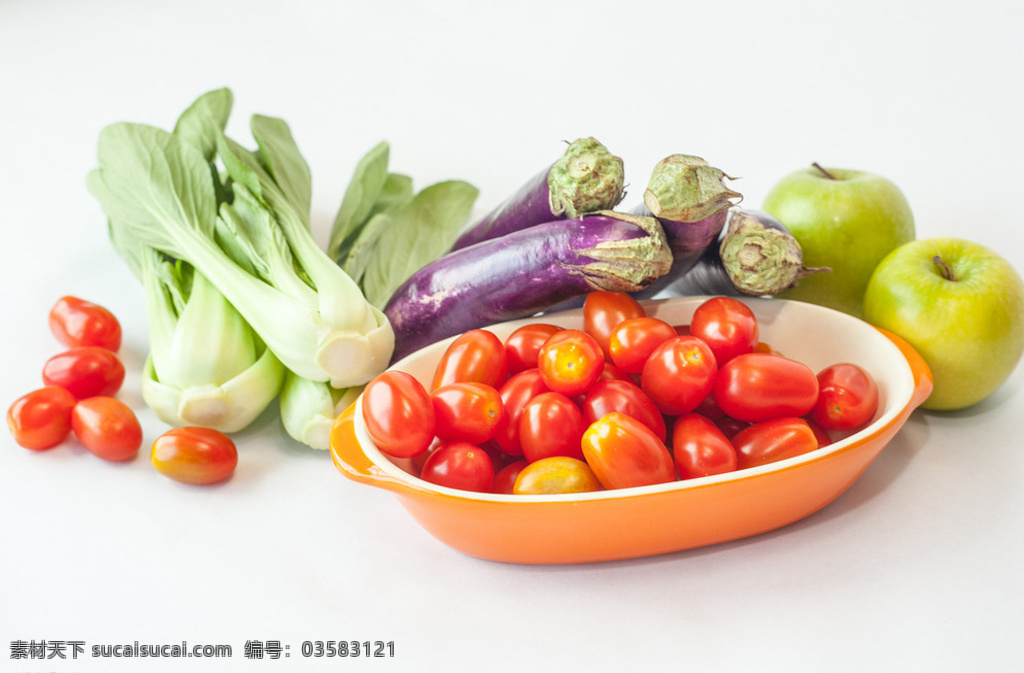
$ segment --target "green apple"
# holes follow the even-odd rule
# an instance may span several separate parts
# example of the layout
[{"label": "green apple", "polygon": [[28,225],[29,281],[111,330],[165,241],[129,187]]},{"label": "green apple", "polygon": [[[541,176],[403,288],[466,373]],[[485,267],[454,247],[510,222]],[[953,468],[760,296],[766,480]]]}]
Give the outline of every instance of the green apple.
[{"label": "green apple", "polygon": [[915,238],[914,220],[907,198],[893,182],[877,174],[855,170],[822,167],[815,164],[808,168],[791,173],[774,185],[764,199],[762,209],[775,216],[791,231],[803,249],[803,264],[809,268],[827,267],[831,271],[812,274],[802,278],[797,286],[780,293],[780,297],[805,301],[834,308],[860,318],[865,288],[878,262],[895,248]]},{"label": "green apple", "polygon": [[935,238],[907,243],[891,253],[880,262],[870,280],[864,297],[864,319],[899,335],[916,349],[930,367],[934,378],[934,391],[922,406],[934,410],[956,410],[976,404],[994,392],[1014,370],[1024,351],[1024,281],[1009,262],[985,246],[956,238]]}]

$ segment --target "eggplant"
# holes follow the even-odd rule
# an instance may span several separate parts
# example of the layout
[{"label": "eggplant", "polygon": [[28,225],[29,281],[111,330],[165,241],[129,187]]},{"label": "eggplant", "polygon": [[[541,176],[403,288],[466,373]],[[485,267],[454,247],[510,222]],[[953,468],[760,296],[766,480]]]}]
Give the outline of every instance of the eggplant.
[{"label": "eggplant", "polygon": [[571,219],[590,212],[613,209],[624,197],[624,172],[622,160],[594,138],[590,137],[571,142],[556,162],[537,174],[491,212],[472,225],[456,239],[451,250],[459,250],[485,240],[489,240],[536,225],[560,219]]},{"label": "eggplant", "polygon": [[596,290],[635,292],[669,271],[672,258],[662,227],[655,219],[604,210],[578,217],[544,223],[448,253],[415,273],[393,295],[383,310],[392,325],[396,341],[393,362],[428,344],[470,330],[500,322],[527,317]]}]

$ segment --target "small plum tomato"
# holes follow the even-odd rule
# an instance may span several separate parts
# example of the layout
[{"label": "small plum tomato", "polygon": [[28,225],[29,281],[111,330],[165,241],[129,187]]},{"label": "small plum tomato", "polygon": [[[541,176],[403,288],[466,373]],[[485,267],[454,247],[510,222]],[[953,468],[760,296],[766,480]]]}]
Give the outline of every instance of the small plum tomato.
[{"label": "small plum tomato", "polygon": [[510,495],[514,494],[514,484],[520,472],[529,464],[526,460],[520,459],[506,465],[496,473],[492,487],[492,493]]},{"label": "small plum tomato", "polygon": [[418,380],[408,373],[396,370],[388,370],[378,375],[367,384],[362,394],[362,414],[366,430],[378,449],[387,454],[399,458],[410,458],[426,450],[435,436],[435,414],[430,395]]},{"label": "small plum tomato", "polygon": [[738,469],[744,469],[778,461],[801,455],[818,448],[819,444],[812,429],[804,419],[793,417],[778,417],[755,423],[738,433],[732,441],[737,453]]},{"label": "small plum tomato", "polygon": [[611,332],[619,323],[626,319],[645,316],[646,312],[642,305],[633,297],[627,293],[607,291],[595,291],[588,294],[585,299],[583,309],[584,330],[596,340],[605,356],[609,358],[609,340]]},{"label": "small plum tomato", "polygon": [[611,412],[588,427],[581,441],[584,458],[604,488],[613,489],[669,482],[677,479],[672,455],[662,441],[646,426],[638,420],[618,412]]},{"label": "small plum tomato", "polygon": [[715,358],[709,347],[701,340],[692,336],[676,336],[658,346],[648,359],[641,374],[641,387],[664,415],[679,415],[695,410],[714,389],[718,369]]},{"label": "small plum tomato", "polygon": [[505,413],[502,421],[496,430],[494,441],[503,452],[511,455],[522,456],[522,449],[519,439],[519,419],[523,409],[528,402],[536,396],[549,391],[541,377],[539,369],[533,368],[511,375],[499,390]]},{"label": "small plum tomato", "polygon": [[697,413],[692,412],[676,418],[673,427],[672,451],[677,471],[682,479],[694,478],[729,472],[737,469],[737,454],[731,442],[713,421]]},{"label": "small plum tomato", "polygon": [[714,388],[715,399],[719,406],[728,416],[748,422],[757,422],[780,416],[804,416],[812,410],[818,398],[818,381],[813,371],[804,364],[782,356],[763,353],[748,353],[733,358],[720,368]]},{"label": "small plum tomato", "polygon": [[435,370],[430,390],[434,390],[449,383],[469,381],[484,383],[498,389],[508,376],[508,366],[505,345],[493,332],[485,329],[474,329],[465,332],[453,340],[443,354]]},{"label": "small plum tomato", "polygon": [[581,330],[566,329],[560,331],[545,341],[539,352],[538,365],[542,378],[550,390],[571,397],[583,394],[599,377],[605,364],[604,356],[599,345],[593,337]]},{"label": "small plum tomato", "polygon": [[75,436],[84,447],[99,458],[114,462],[126,461],[134,458],[142,444],[143,435],[141,426],[134,412],[123,402],[113,397],[105,396],[94,396],[77,402],[72,411],[72,429]]},{"label": "small plum tomato", "polygon": [[873,417],[878,407],[879,397],[878,387],[874,379],[866,370],[852,363],[839,363],[827,367],[818,373],[819,395],[811,416],[824,430],[851,430],[866,425]]},{"label": "small plum tomato", "polygon": [[519,439],[524,458],[530,462],[552,456],[566,456],[583,459],[580,441],[587,426],[581,411],[574,401],[561,393],[547,392],[536,396],[523,407],[519,421]]},{"label": "small plum tomato", "polygon": [[759,331],[758,322],[754,314],[748,306],[739,300],[730,297],[718,296],[707,300],[698,306],[693,315],[690,325],[690,334],[704,340],[712,350],[720,367],[737,355],[753,352],[759,341]]},{"label": "small plum tomato", "polygon": [[509,375],[538,366],[538,355],[541,347],[546,340],[562,328],[551,324],[543,323],[532,323],[518,328],[505,339],[505,349]]},{"label": "small plum tomato", "polygon": [[169,430],[156,439],[151,449],[151,461],[157,472],[175,481],[188,484],[205,485],[224,481],[233,474],[238,462],[237,448],[232,439],[222,432],[207,427],[183,426]]},{"label": "small plum tomato", "polygon": [[598,378],[598,381],[607,380],[621,380],[636,383],[639,377],[631,375],[617,367],[613,363],[606,360],[606,361],[601,374]]},{"label": "small plum tomato", "polygon": [[422,468],[420,478],[431,483],[452,488],[478,492],[490,492],[494,483],[495,475],[492,461],[485,450],[469,442],[455,441],[443,443],[430,454]]},{"label": "small plum tomato", "polygon": [[725,436],[731,440],[741,431],[752,425],[749,422],[736,419],[724,415],[719,418],[715,419],[715,423]]},{"label": "small plum tomato", "polygon": [[675,329],[665,321],[652,317],[641,317],[623,320],[612,331],[609,338],[609,353],[611,361],[623,371],[633,374],[640,374],[647,359],[656,348],[666,341],[678,335]]},{"label": "small plum tomato", "polygon": [[27,393],[15,401],[8,409],[7,418],[8,427],[16,442],[22,447],[33,450],[46,450],[59,444],[71,433],[71,416],[76,400],[74,396],[64,388],[57,386],[47,386]]},{"label": "small plum tomato", "polygon": [[50,330],[58,341],[66,347],[94,346],[117,352],[121,346],[122,332],[119,321],[109,310],[102,306],[73,296],[64,296],[55,303],[49,312],[48,319]]},{"label": "small plum tomato", "polygon": [[818,443],[818,448],[832,444],[833,440],[830,434],[823,428],[811,417],[804,416],[804,419],[812,430]]},{"label": "small plum tomato", "polygon": [[439,387],[430,394],[435,416],[435,435],[443,441],[459,440],[479,445],[492,439],[504,418],[504,407],[498,390],[488,385],[475,382],[456,382]]},{"label": "small plum tomato", "polygon": [[79,400],[95,396],[113,396],[121,387],[125,377],[125,368],[117,355],[108,349],[95,346],[77,346],[69,349],[52,357],[43,365],[42,378],[45,385],[56,385],[66,389]]},{"label": "small plum tomato", "polygon": [[588,392],[583,402],[582,407],[585,421],[589,424],[598,420],[606,414],[615,411],[621,412],[638,420],[648,427],[664,442],[668,436],[664,417],[650,398],[635,383],[619,380],[598,381]]},{"label": "small plum tomato", "polygon": [[536,461],[523,467],[515,481],[512,492],[517,495],[539,495],[570,493],[578,493],[602,490],[602,486],[587,463],[580,459],[562,456],[554,456]]}]

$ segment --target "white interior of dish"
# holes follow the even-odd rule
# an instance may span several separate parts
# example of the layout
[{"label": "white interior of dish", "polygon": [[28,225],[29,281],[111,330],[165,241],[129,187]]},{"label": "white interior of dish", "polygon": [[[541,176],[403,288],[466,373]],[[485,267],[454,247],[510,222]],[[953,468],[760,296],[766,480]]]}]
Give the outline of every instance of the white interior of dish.
[{"label": "white interior of dish", "polygon": [[[690,488],[777,470],[793,464],[819,458],[835,452],[894,419],[910,402],[914,389],[913,373],[899,349],[886,337],[869,324],[841,312],[802,302],[773,299],[745,298],[744,302],[753,310],[759,322],[761,340],[788,357],[802,362],[816,372],[832,364],[848,362],[861,366],[873,376],[879,386],[880,396],[879,409],[872,423],[865,429],[808,454],[751,469],[707,477],[642,487],[577,494],[525,496],[477,493],[437,486],[411,475],[378,450],[369,437],[362,421],[362,398],[357,403],[355,425],[356,436],[366,455],[388,475],[428,490],[479,500],[510,501],[563,499],[584,500],[588,499],[628,497],[644,493]],[[453,338],[425,347],[392,366],[413,375],[426,385],[430,384],[436,364]],[[685,297],[646,303],[648,314],[675,325],[688,324],[694,310],[708,297]],[[520,326],[534,322],[548,322],[567,328],[582,328],[582,311],[578,309],[494,325],[487,328],[503,339]]]}]

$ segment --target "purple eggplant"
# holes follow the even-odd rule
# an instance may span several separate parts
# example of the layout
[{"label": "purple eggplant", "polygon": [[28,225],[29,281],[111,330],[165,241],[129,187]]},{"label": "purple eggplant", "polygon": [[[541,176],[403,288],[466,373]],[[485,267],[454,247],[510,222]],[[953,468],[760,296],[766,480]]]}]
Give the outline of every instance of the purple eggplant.
[{"label": "purple eggplant", "polygon": [[571,219],[590,212],[614,208],[623,198],[624,173],[622,160],[593,138],[583,138],[570,143],[559,160],[536,175],[490,213],[468,228],[454,243],[452,250],[459,250],[483,241],[492,239],[539,224],[561,219]]},{"label": "purple eggplant", "polygon": [[575,218],[544,223],[449,253],[418,271],[395,292],[384,309],[396,336],[395,360],[436,341],[479,327],[529,316],[595,290],[630,292],[640,290],[668,271],[671,265],[671,254],[662,229],[657,220],[604,210]]}]

